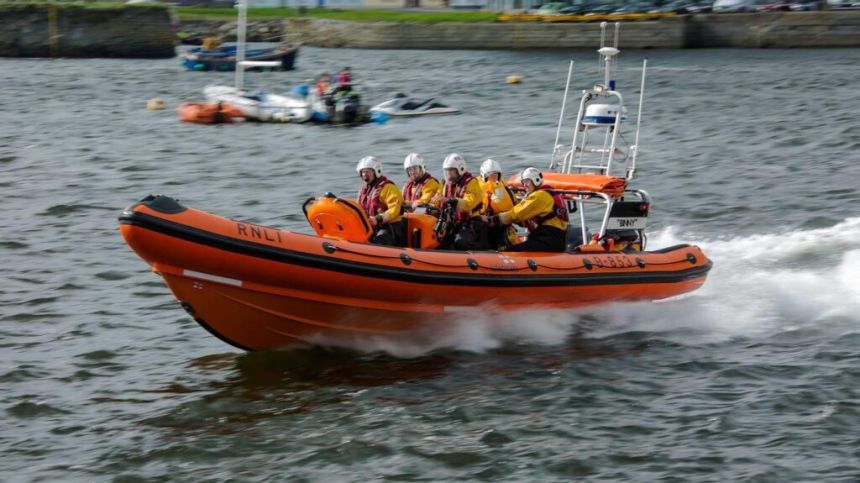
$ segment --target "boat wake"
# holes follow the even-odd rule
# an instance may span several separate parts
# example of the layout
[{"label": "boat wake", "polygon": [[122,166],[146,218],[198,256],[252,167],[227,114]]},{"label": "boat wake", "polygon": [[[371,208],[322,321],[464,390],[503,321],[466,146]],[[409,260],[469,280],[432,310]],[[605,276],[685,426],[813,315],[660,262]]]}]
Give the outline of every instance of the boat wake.
[{"label": "boat wake", "polygon": [[[710,344],[738,338],[764,338],[795,331],[857,332],[860,328],[860,284],[856,283],[860,267],[860,218],[850,218],[832,227],[783,233],[698,241],[714,262],[714,267],[706,283],[698,292],[656,302],[615,303],[576,311],[526,310],[491,318],[479,310],[464,314],[462,320],[443,335],[435,333],[429,338],[415,333],[404,339],[369,338],[352,341],[347,348],[365,352],[383,352],[399,357],[417,357],[439,349],[483,352],[511,344],[557,345],[565,343],[569,338],[606,339],[634,333],[647,340],[661,340],[684,345]],[[650,246],[657,249],[697,238],[670,228],[652,234]],[[325,341],[313,341],[325,345]]]}]

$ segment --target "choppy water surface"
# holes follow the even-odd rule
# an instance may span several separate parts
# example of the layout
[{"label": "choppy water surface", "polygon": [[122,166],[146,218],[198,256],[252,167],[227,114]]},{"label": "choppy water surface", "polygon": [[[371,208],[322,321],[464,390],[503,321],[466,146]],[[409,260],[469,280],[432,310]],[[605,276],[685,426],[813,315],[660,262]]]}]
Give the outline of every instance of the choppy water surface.
[{"label": "choppy water surface", "polygon": [[[483,157],[494,156],[510,171],[532,164],[544,166],[551,151],[569,53],[363,51],[303,49],[297,72],[248,74],[249,81],[278,92],[321,71],[351,65],[371,101],[398,91],[437,97],[466,110],[458,116],[398,121],[352,129],[281,125],[196,126],[179,124],[174,111],[146,112],[145,100],[159,95],[173,108],[210,82],[231,82],[230,74],[183,73],[175,61],[77,60],[0,60],[0,261],[0,478],[4,481],[367,481],[511,480],[516,481],[857,481],[860,477],[860,209],[859,51],[853,50],[762,50],[651,51],[638,185],[654,195],[652,248],[687,241],[700,243],[716,264],[702,290],[671,302],[614,305],[579,313],[525,313],[503,321],[465,321],[456,335],[433,345],[404,347],[381,343],[354,350],[299,350],[283,353],[242,354],[209,335],[180,309],[164,285],[122,242],[115,219],[123,207],[151,192],[170,194],[206,211],[290,229],[306,230],[298,203],[325,190],[351,194],[359,186],[353,165],[362,155],[375,154],[400,183],[404,154],[419,150],[437,167],[447,151],[461,151],[475,170]],[[583,87],[595,78],[596,53],[576,52],[575,85]],[[623,52],[621,87],[636,84],[642,52]],[[526,75],[523,85],[504,85],[507,74]]]}]

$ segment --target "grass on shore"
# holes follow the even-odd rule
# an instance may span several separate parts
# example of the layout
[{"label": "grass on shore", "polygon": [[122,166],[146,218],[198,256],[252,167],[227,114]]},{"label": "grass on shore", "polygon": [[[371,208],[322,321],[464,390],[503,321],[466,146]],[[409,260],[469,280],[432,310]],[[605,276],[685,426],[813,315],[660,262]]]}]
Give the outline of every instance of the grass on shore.
[{"label": "grass on shore", "polygon": [[[498,16],[498,12],[415,12],[388,10],[364,10],[308,9],[301,13],[296,9],[286,8],[249,8],[247,18],[259,20],[302,16],[326,19],[369,22],[378,21],[423,23],[428,24],[444,22],[494,22]],[[176,7],[175,10],[180,20],[220,20],[237,18],[237,11],[233,8],[210,8]]]},{"label": "grass on shore", "polygon": [[127,4],[122,2],[110,1],[66,1],[62,0],[49,2],[36,0],[28,1],[4,1],[0,0],[0,9],[9,10],[25,10],[33,8],[43,8],[52,7],[59,10],[66,9],[107,10],[119,10],[141,8],[147,8],[164,9],[169,7],[166,4],[154,2],[147,3]]}]

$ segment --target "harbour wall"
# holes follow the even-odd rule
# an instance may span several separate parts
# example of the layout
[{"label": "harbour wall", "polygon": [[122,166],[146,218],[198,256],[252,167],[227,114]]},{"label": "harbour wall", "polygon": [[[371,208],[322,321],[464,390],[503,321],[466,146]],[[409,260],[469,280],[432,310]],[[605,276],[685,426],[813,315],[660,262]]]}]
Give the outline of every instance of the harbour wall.
[{"label": "harbour wall", "polygon": [[[382,49],[554,49],[591,48],[599,43],[599,30],[594,22],[544,22],[446,23],[428,24],[389,22],[354,22],[302,17],[249,23],[249,41],[270,41],[281,39],[313,46]],[[657,20],[625,22],[619,43],[621,48],[701,48],[724,47],[757,48],[860,47],[860,11],[841,11],[837,12],[799,12],[748,14],[714,14],[670,17]],[[227,42],[235,39],[235,22],[207,21],[182,21],[181,29],[192,40],[215,34]]]},{"label": "harbour wall", "polygon": [[83,5],[6,4],[0,7],[0,57],[108,57],[131,58],[169,58],[175,56],[176,34],[171,25],[170,12],[165,5],[133,5],[102,8]]},{"label": "harbour wall", "polygon": [[[544,22],[446,23],[428,24],[397,22],[354,22],[302,17],[249,22],[249,41],[291,41],[313,46],[385,49],[554,49],[591,48],[599,43],[599,31],[594,22]],[[95,57],[168,58],[174,56],[175,30],[171,24],[171,14],[165,5],[133,5],[110,8],[95,8],[78,5],[56,5],[8,4],[0,8],[0,57]],[[860,47],[860,11],[803,12],[677,16],[657,20],[626,22],[620,40],[620,48],[682,48],[741,47],[745,48]],[[203,21],[183,21],[179,28],[193,40],[216,34],[227,41],[235,40],[235,21]]]}]

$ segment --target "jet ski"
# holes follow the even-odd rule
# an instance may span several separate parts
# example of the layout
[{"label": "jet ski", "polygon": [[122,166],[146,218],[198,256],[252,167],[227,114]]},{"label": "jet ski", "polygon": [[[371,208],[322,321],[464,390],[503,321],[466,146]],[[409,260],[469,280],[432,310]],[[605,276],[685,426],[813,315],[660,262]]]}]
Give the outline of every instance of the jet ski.
[{"label": "jet ski", "polygon": [[447,114],[460,113],[459,109],[437,102],[432,98],[421,101],[414,100],[403,94],[398,93],[394,98],[381,103],[371,108],[370,113],[376,112],[383,113],[389,116],[402,117],[438,114]]}]

